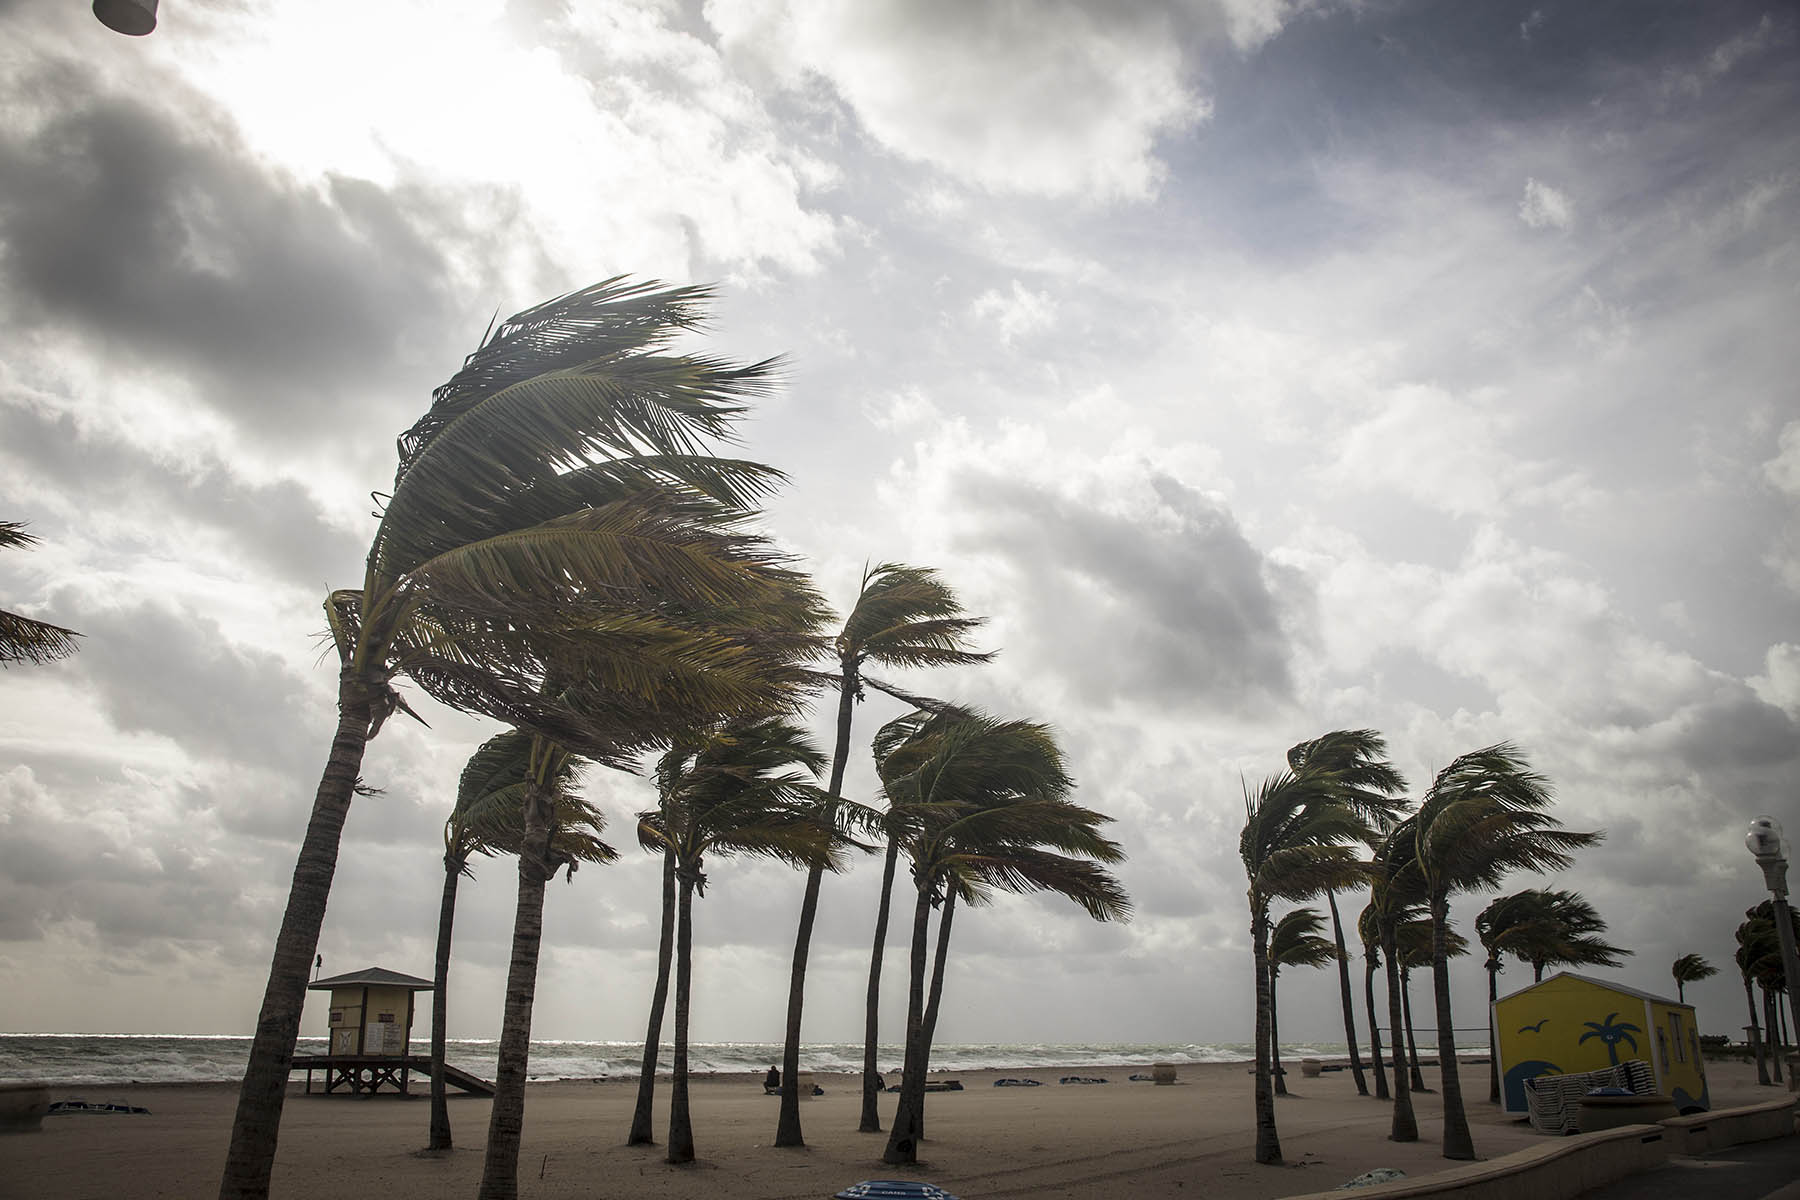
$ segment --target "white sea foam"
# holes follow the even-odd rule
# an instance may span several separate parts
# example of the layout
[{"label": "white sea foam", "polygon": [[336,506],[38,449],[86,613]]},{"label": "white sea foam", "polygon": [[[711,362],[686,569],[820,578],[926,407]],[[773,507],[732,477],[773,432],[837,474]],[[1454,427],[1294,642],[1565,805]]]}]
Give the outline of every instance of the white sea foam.
[{"label": "white sea foam", "polygon": [[[230,1035],[0,1034],[0,1078],[45,1079],[70,1084],[232,1082],[241,1078],[251,1039]],[[1113,1066],[1147,1066],[1155,1062],[1193,1063],[1248,1062],[1254,1057],[1249,1044],[1106,1043],[948,1044],[933,1047],[933,1069],[968,1071],[986,1069],[1022,1071]],[[544,1040],[532,1042],[529,1076],[535,1080],[637,1077],[643,1044],[623,1041]],[[690,1044],[690,1069],[698,1073],[760,1073],[782,1058],[779,1043],[729,1042]],[[864,1051],[860,1043],[825,1043],[802,1047],[802,1068],[823,1073],[860,1071]],[[495,1039],[454,1039],[447,1044],[448,1061],[490,1079],[498,1056]],[[1347,1051],[1343,1044],[1284,1045],[1283,1058],[1343,1056]],[[899,1044],[881,1045],[877,1060],[884,1071],[897,1067],[902,1056]],[[301,1037],[296,1054],[325,1053],[326,1038]],[[428,1039],[415,1036],[412,1046],[415,1054],[428,1054]],[[672,1048],[663,1046],[658,1070],[668,1072]]]}]

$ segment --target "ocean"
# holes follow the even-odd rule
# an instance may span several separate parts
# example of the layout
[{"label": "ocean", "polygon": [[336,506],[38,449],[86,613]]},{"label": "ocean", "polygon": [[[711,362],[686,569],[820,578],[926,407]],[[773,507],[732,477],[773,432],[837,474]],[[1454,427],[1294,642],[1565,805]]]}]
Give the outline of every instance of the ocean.
[{"label": "ocean", "polygon": [[[74,1084],[233,1082],[241,1078],[251,1039],[236,1036],[49,1034],[0,1034],[0,1078],[39,1079]],[[1249,1044],[951,1044],[933,1047],[934,1070],[1031,1070],[1168,1063],[1245,1062],[1254,1058]],[[531,1043],[530,1078],[537,1080],[637,1077],[642,1051],[642,1042],[548,1040]],[[696,1072],[760,1072],[781,1059],[780,1044],[738,1042],[690,1044],[690,1068]],[[829,1043],[804,1046],[801,1057],[802,1069],[824,1072],[860,1070],[862,1044]],[[484,1078],[492,1078],[497,1056],[497,1041],[456,1039],[447,1043],[447,1061]],[[1283,1045],[1284,1058],[1344,1056],[1344,1044]],[[302,1037],[295,1048],[298,1054],[325,1053],[326,1038]],[[901,1046],[882,1045],[879,1060],[884,1071],[900,1064]],[[414,1038],[413,1053],[429,1053],[429,1039]],[[671,1051],[665,1046],[659,1063],[666,1073]]]}]

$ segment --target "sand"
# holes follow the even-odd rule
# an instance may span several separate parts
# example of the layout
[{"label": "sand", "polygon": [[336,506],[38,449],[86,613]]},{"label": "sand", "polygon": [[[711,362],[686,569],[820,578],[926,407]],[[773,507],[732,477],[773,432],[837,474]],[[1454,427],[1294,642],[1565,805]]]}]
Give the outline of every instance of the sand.
[{"label": "sand", "polygon": [[[880,1165],[885,1136],[855,1133],[860,1103],[853,1076],[817,1075],[826,1094],[804,1102],[805,1150],[772,1149],[777,1100],[763,1095],[759,1075],[697,1077],[690,1086],[698,1163],[668,1167],[659,1148],[622,1146],[635,1098],[635,1080],[535,1083],[529,1090],[520,1175],[521,1197],[645,1197],[822,1198],[865,1178],[924,1178],[960,1197],[1206,1197],[1227,1200],[1280,1197],[1330,1188],[1373,1167],[1392,1166],[1418,1176],[1451,1166],[1439,1156],[1440,1110],[1435,1092],[1415,1097],[1422,1141],[1404,1146],[1386,1141],[1390,1104],[1357,1096],[1348,1070],[1306,1079],[1292,1066],[1291,1097],[1278,1099],[1277,1114],[1286,1166],[1253,1163],[1252,1081],[1244,1064],[1183,1065],[1174,1087],[1126,1080],[1142,1066],[1079,1070],[1111,1080],[1103,1085],[1058,1085],[1056,1070],[1030,1071],[1043,1088],[995,1088],[993,1079],[1023,1072],[953,1072],[967,1090],[928,1095],[925,1163],[913,1170]],[[237,1093],[234,1084],[58,1088],[52,1098],[124,1102],[149,1108],[148,1116],[80,1115],[46,1117],[43,1132],[0,1137],[0,1196],[56,1200],[210,1196],[215,1194]],[[273,1190],[278,1197],[373,1196],[388,1200],[476,1194],[490,1102],[453,1094],[449,1111],[459,1149],[444,1157],[420,1157],[430,1112],[427,1098],[302,1095],[296,1086],[285,1107]],[[1491,1158],[1544,1140],[1487,1103],[1487,1068],[1465,1068],[1465,1088],[1482,1099],[1468,1105],[1478,1153]],[[1753,1067],[1717,1062],[1707,1066],[1717,1108],[1779,1095],[1755,1084]],[[659,1139],[667,1117],[667,1085],[658,1088]],[[890,1118],[895,1097],[886,1096],[882,1119]]]}]

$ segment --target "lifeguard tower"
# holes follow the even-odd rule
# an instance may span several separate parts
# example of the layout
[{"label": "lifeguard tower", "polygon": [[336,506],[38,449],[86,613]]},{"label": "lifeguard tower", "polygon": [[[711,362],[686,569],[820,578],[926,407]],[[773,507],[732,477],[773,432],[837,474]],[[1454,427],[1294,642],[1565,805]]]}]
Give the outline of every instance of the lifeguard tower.
[{"label": "lifeguard tower", "polygon": [[[430,1059],[410,1052],[410,1033],[414,1018],[416,993],[433,990],[433,982],[379,967],[370,968],[309,983],[308,990],[329,992],[329,1051],[323,1055],[295,1055],[291,1067],[307,1071],[307,1091],[311,1093],[313,1070],[324,1069],[326,1094],[345,1088],[353,1093],[369,1095],[389,1086],[403,1095],[410,1094],[410,1072],[417,1070],[429,1080]],[[445,1081],[465,1091],[491,1096],[492,1085],[446,1063]]]}]

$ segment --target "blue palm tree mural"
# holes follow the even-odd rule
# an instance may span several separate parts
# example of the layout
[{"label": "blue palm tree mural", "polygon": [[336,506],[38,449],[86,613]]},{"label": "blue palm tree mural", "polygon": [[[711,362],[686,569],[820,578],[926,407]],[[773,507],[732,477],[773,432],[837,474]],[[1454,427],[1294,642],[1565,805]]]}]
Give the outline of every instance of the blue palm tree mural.
[{"label": "blue palm tree mural", "polygon": [[1603,1022],[1583,1022],[1590,1031],[1581,1035],[1577,1042],[1583,1042],[1596,1037],[1602,1040],[1608,1051],[1610,1063],[1616,1066],[1619,1062],[1617,1047],[1620,1042],[1628,1043],[1634,1052],[1639,1048],[1632,1034],[1642,1032],[1639,1026],[1628,1023],[1615,1023],[1615,1019],[1619,1014],[1615,1011],[1607,1016]]}]

